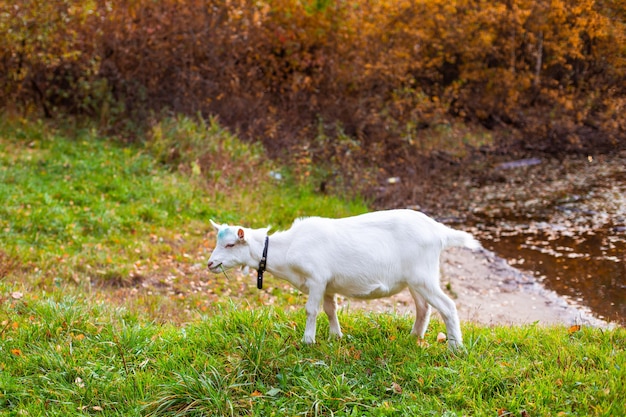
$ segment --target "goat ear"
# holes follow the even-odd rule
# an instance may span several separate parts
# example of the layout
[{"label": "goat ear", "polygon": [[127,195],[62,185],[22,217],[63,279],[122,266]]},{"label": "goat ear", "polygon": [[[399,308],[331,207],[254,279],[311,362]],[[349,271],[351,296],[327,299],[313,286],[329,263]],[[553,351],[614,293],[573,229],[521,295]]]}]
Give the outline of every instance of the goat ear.
[{"label": "goat ear", "polygon": [[210,222],[216,231],[219,231],[219,225],[215,223],[211,218],[210,221]]},{"label": "goat ear", "polygon": [[241,228],[239,228],[237,232],[237,235],[240,240],[244,240],[244,230]]}]

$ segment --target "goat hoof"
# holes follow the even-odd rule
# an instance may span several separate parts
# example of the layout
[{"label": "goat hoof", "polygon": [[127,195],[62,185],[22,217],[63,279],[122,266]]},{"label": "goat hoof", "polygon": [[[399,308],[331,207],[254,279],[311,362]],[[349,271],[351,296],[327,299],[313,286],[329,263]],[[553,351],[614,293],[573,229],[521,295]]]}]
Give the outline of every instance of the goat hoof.
[{"label": "goat hoof", "polygon": [[460,353],[467,352],[462,342],[457,342],[457,341],[453,339],[449,339],[448,347],[450,351],[454,352],[455,353]]}]

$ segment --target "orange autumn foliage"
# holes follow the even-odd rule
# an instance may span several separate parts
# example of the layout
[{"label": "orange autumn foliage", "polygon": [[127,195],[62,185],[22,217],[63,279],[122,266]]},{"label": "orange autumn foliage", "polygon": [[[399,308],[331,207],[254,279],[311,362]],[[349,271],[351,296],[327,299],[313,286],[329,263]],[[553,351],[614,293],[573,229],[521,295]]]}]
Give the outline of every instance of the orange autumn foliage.
[{"label": "orange autumn foliage", "polygon": [[423,151],[424,132],[437,126],[462,123],[503,132],[520,140],[525,147],[547,150],[623,147],[626,130],[626,7],[618,0],[291,0],[124,0],[113,2],[102,0],[24,0],[17,3],[0,0],[0,107],[38,108],[48,116],[69,113],[91,115],[108,128],[119,128],[125,119],[144,120],[155,110],[219,116],[221,123],[240,132],[242,136],[262,141],[272,156],[297,155],[313,162],[331,161],[353,175],[364,162],[379,167]]}]

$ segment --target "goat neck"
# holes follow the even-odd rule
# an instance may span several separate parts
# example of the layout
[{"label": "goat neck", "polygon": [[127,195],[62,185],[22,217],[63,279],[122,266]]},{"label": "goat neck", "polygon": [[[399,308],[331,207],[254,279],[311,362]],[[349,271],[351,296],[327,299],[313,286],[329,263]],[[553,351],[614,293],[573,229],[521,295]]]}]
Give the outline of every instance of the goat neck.
[{"label": "goat neck", "polygon": [[[298,287],[291,278],[291,270],[288,264],[286,257],[289,251],[292,241],[292,237],[289,230],[273,233],[269,238],[269,243],[266,264],[266,271],[272,274],[274,277],[287,280]],[[257,255],[259,262],[264,244],[264,236],[260,242],[259,248],[256,254]]]},{"label": "goat neck", "polygon": [[265,243],[265,239],[267,236],[268,229],[246,229],[247,242],[249,249],[249,261],[245,264],[252,268],[258,268],[259,264],[261,260]]}]

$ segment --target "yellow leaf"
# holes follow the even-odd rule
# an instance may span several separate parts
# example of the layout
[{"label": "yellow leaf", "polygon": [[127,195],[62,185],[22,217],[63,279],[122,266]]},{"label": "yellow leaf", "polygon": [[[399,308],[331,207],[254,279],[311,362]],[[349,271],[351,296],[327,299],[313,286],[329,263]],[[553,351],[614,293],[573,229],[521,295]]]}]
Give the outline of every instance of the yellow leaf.
[{"label": "yellow leaf", "polygon": [[261,397],[262,395],[262,393],[260,391],[256,390],[250,394],[252,395],[250,396],[255,397]]},{"label": "yellow leaf", "polygon": [[11,349],[11,353],[16,356],[23,356],[23,354],[21,350],[19,349]]},{"label": "yellow leaf", "polygon": [[191,165],[192,169],[192,173],[194,176],[198,176],[201,175],[201,168],[198,162],[197,161],[193,161]]}]

